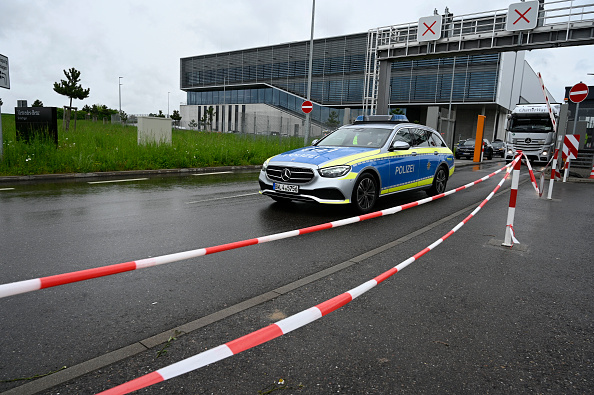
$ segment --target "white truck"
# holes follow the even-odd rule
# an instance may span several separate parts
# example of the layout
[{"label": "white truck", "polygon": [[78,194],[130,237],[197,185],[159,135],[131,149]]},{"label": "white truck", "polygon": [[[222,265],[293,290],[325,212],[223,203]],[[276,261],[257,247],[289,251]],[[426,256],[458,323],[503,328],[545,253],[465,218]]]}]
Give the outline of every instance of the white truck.
[{"label": "white truck", "polygon": [[[522,150],[531,161],[535,161],[548,162],[554,153],[557,134],[553,124],[546,104],[531,104],[527,105],[517,105],[509,115],[506,130],[506,151],[505,158],[508,163],[513,160],[517,150]],[[560,109],[560,104],[552,104],[551,109],[556,124],[558,121]]]}]

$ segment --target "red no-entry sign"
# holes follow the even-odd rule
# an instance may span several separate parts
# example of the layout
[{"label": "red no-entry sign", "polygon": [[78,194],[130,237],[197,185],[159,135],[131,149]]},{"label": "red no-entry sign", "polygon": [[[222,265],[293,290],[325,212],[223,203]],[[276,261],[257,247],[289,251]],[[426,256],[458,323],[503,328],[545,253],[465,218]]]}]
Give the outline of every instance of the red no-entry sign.
[{"label": "red no-entry sign", "polygon": [[576,84],[570,89],[569,94],[569,98],[572,102],[577,103],[579,103],[586,99],[587,95],[588,97],[589,90],[587,85],[581,82],[577,84]]},{"label": "red no-entry sign", "polygon": [[307,114],[308,113],[310,113],[313,109],[313,105],[311,101],[304,101],[301,107],[302,111]]}]

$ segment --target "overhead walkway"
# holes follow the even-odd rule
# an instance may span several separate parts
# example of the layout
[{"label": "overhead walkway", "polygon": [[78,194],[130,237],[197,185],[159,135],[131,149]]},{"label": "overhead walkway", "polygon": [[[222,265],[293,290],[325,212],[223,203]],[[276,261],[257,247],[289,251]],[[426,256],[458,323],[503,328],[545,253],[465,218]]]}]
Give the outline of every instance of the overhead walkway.
[{"label": "overhead walkway", "polygon": [[[537,4],[538,9],[533,20],[529,20],[524,11],[513,10],[513,8],[465,15],[455,16],[446,10],[445,15],[437,16],[441,26],[438,31],[431,25],[415,22],[373,29],[368,32],[368,50],[366,60],[364,108],[369,113],[387,113],[389,97],[390,65],[394,60],[446,57],[487,54],[503,52],[584,45],[594,44],[594,1],[563,0],[548,2],[528,2]],[[536,26],[528,30],[509,30],[515,23],[519,25],[528,21]],[[421,37],[425,33],[434,33],[439,38],[433,41],[423,41]]]}]

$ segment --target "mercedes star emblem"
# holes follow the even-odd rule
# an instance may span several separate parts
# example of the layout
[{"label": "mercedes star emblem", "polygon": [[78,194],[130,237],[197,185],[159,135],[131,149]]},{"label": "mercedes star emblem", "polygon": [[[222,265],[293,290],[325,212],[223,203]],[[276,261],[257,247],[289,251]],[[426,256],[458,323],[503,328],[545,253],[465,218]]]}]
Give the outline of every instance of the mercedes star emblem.
[{"label": "mercedes star emblem", "polygon": [[282,174],[281,176],[284,181],[286,181],[290,180],[291,176],[291,172],[290,169],[286,168],[284,170],[283,168]]}]

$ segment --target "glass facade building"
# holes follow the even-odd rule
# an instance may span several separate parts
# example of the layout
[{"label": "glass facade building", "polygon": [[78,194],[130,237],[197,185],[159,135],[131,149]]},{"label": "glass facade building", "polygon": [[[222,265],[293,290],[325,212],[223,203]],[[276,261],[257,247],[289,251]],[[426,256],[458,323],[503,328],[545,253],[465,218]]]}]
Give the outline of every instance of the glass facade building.
[{"label": "glass facade building", "polygon": [[[241,128],[243,118],[242,111],[255,111],[253,105],[261,104],[283,116],[291,116],[297,122],[305,117],[300,108],[306,97],[309,59],[309,40],[248,49],[195,56],[180,59],[180,86],[187,94],[187,107],[196,106],[196,110],[187,109],[186,119],[200,118],[207,106],[214,106],[216,111],[232,115],[233,129]],[[428,107],[439,107],[440,114],[434,126],[438,131],[448,117],[462,131],[461,138],[474,121],[472,114],[489,112],[490,127],[496,136],[501,124],[498,120],[502,113],[497,102],[502,70],[503,53],[483,55],[467,55],[443,58],[393,61],[390,72],[390,108],[402,108],[411,121],[426,122]],[[346,123],[364,112],[366,64],[374,64],[375,51],[368,48],[369,33],[355,34],[314,40],[311,99],[314,107],[311,115],[312,123],[322,130],[328,128],[330,118]],[[449,117],[443,113],[450,104],[456,116]],[[236,107],[240,114],[235,117]]]},{"label": "glass facade building", "polygon": [[[188,104],[200,105],[230,103],[271,103],[295,111],[294,96],[300,103],[306,96],[309,41],[293,43],[185,58],[181,59],[181,89],[188,92]],[[496,95],[500,54],[393,62],[391,69],[391,104],[396,107],[410,104],[447,103],[451,100],[458,103],[478,102],[493,103]],[[311,101],[322,106],[359,108],[363,104],[365,64],[367,51],[367,33],[314,40]]]}]

